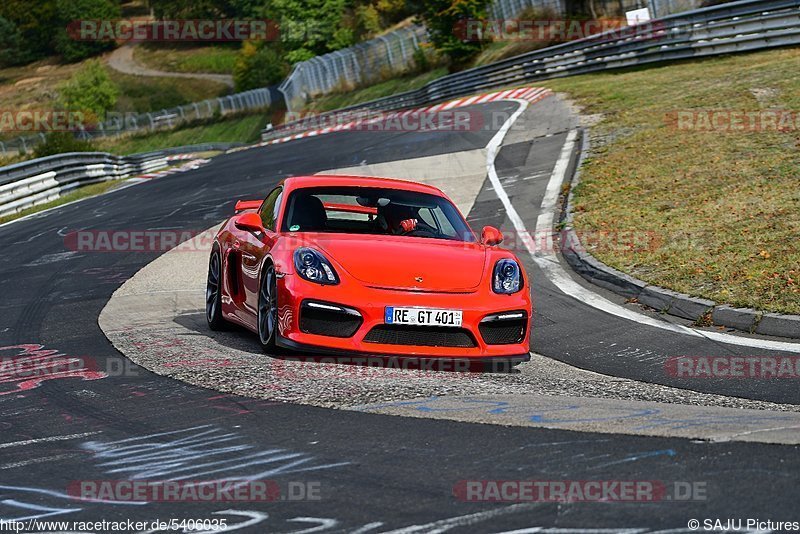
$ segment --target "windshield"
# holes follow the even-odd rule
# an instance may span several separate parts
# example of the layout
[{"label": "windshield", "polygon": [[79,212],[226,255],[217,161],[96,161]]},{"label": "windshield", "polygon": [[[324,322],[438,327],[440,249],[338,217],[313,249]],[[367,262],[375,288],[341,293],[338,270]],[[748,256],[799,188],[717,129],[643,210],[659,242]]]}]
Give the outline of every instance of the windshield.
[{"label": "windshield", "polygon": [[457,209],[447,199],[434,195],[402,190],[356,187],[321,187],[300,189],[292,192],[288,201],[281,231],[410,236],[465,241],[474,241],[474,236]]}]

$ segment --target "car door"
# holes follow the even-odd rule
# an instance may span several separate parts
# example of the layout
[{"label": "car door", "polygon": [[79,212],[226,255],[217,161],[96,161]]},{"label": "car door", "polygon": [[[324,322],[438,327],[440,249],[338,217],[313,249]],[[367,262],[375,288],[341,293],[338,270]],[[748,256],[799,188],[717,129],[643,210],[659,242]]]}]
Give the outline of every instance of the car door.
[{"label": "car door", "polygon": [[245,297],[244,306],[253,318],[257,317],[260,270],[263,258],[268,254],[277,237],[277,218],[283,196],[283,187],[277,187],[271,191],[262,204],[259,212],[265,232],[248,232],[241,236],[239,247],[243,288]]}]

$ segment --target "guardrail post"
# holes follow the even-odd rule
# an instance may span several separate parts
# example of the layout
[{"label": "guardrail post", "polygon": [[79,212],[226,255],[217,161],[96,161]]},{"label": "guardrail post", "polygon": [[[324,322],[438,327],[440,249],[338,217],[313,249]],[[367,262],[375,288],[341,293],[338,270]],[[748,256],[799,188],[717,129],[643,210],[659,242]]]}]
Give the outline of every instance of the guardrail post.
[{"label": "guardrail post", "polygon": [[226,111],[224,107],[223,101],[222,98],[217,98],[217,99],[219,106],[220,114],[224,114]]},{"label": "guardrail post", "polygon": [[393,68],[394,66],[393,53],[392,55],[391,44],[386,36],[382,36],[377,38],[385,44],[389,66]]},{"label": "guardrail post", "polygon": [[28,148],[27,150],[27,145],[25,141],[24,137],[21,137],[19,138],[22,145],[22,154],[27,154]]},{"label": "guardrail post", "polygon": [[2,149],[2,153],[5,158],[6,155],[6,148],[5,144],[1,141],[0,142],[0,149]]},{"label": "guardrail post", "polygon": [[155,124],[151,113],[147,112],[146,115],[149,121],[151,131],[155,129]]},{"label": "guardrail post", "polygon": [[401,53],[403,59],[404,67],[408,67],[408,57],[406,49],[405,42],[404,38],[400,37],[399,40],[400,49]]}]

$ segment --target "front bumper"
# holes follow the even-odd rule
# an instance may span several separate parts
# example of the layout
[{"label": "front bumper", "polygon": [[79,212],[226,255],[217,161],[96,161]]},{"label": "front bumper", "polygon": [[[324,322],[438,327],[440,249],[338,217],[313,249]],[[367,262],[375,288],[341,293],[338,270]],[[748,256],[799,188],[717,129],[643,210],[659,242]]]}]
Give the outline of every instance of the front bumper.
[{"label": "front bumper", "polygon": [[[337,285],[318,285],[294,275],[286,275],[278,280],[279,298],[279,345],[299,351],[342,355],[357,354],[424,358],[428,357],[479,360],[508,359],[522,361],[529,359],[531,301],[527,288],[513,295],[497,295],[490,288],[472,293],[440,293],[371,288],[345,278]],[[387,332],[384,315],[386,306],[463,310],[461,332],[433,326],[429,335],[419,337],[421,343],[414,341],[416,333],[400,332]],[[302,329],[300,319],[309,302],[343,308],[360,315],[360,323],[342,321],[341,326],[325,325],[325,335],[310,333],[307,322]],[[486,319],[500,314],[524,312],[524,328],[518,340],[488,343],[481,331],[481,321],[487,338]],[[442,346],[449,343],[459,346]]]}]

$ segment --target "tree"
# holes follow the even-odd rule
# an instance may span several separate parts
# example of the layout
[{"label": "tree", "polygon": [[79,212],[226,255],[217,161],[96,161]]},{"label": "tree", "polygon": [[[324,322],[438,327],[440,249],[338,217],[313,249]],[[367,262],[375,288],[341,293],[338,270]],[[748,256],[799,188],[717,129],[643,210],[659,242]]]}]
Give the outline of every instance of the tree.
[{"label": "tree", "polygon": [[109,77],[104,67],[99,60],[90,60],[65,84],[60,89],[61,102],[67,110],[81,112],[96,117],[86,117],[84,123],[91,123],[92,118],[100,117],[106,112],[113,109],[119,95],[119,90]]},{"label": "tree", "polygon": [[274,44],[270,45],[262,41],[258,42],[245,41],[243,45],[234,67],[233,77],[237,91],[242,91],[269,86],[278,83],[283,80],[288,72],[288,66],[276,49]]},{"label": "tree", "polygon": [[436,49],[450,58],[451,62],[451,69],[456,70],[464,68],[473,57],[479,53],[482,47],[482,42],[471,40],[461,40],[457,28],[466,21],[473,20],[483,20],[487,18],[486,4],[485,0],[422,0],[417,7],[419,17],[429,30],[431,41]]},{"label": "tree", "polygon": [[55,8],[55,2],[51,0],[45,0],[34,2],[27,0],[1,0],[0,5],[0,16],[13,23],[21,36],[23,50],[27,51],[29,61],[52,53],[53,29],[56,25]]},{"label": "tree", "polygon": [[381,31],[382,27],[381,22],[380,15],[377,8],[371,4],[363,4],[356,7],[355,11],[356,19],[356,27],[359,39],[367,39],[372,37]]},{"label": "tree", "polygon": [[345,25],[346,12],[350,4],[349,0],[273,0],[259,15],[277,21],[281,31],[281,43],[286,53],[286,58],[291,62],[296,62],[355,44],[356,40],[353,28]]},{"label": "tree", "polygon": [[88,39],[83,39],[68,30],[69,25],[74,25],[81,20],[115,20],[121,17],[118,5],[109,0],[56,0],[56,15],[58,22],[56,26],[54,49],[66,62],[76,62],[114,47],[115,43],[111,40],[105,41],[95,41]]},{"label": "tree", "polygon": [[0,16],[0,67],[10,66],[24,63],[29,59],[30,55],[25,47],[21,33],[14,23]]}]

